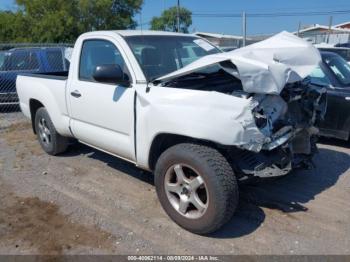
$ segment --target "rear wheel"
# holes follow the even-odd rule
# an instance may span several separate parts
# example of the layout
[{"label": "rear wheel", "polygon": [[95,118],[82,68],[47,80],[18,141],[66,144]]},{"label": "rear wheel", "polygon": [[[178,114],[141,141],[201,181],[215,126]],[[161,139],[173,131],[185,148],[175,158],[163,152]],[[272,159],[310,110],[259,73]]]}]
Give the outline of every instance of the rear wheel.
[{"label": "rear wheel", "polygon": [[207,234],[217,230],[231,218],[234,212],[238,202],[238,188],[235,176],[230,165],[224,157],[215,149],[205,146],[193,144],[180,144],[172,147],[165,151],[160,157],[156,165],[155,174],[155,183],[158,196],[162,206],[168,215],[178,224],[182,227],[192,232],[200,234]]},{"label": "rear wheel", "polygon": [[68,144],[68,138],[64,137],[57,133],[57,132],[46,109],[42,107],[38,109],[35,115],[35,128],[39,142],[41,146],[45,152],[51,155],[56,155],[63,152],[67,150]]}]

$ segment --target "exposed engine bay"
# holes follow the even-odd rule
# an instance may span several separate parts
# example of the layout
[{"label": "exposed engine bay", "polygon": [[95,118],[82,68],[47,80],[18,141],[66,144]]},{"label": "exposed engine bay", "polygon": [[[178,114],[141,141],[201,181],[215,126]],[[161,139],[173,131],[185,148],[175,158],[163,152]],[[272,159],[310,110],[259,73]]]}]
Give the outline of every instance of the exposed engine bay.
[{"label": "exposed engine bay", "polygon": [[[258,129],[256,136],[252,136],[244,141],[237,139],[237,146],[222,147],[235,165],[235,172],[241,175],[241,180],[250,176],[263,177],[269,177],[285,175],[293,168],[312,168],[312,157],[317,150],[315,136],[318,132],[314,125],[324,116],[326,109],[326,91],[325,87],[313,85],[305,78],[319,62],[320,58],[317,50],[300,39],[287,33],[283,33],[273,38],[239,50],[220,55],[204,57],[202,63],[198,60],[189,66],[156,80],[153,84],[165,87],[224,93],[250,102],[249,108],[252,117],[247,117],[239,120],[244,129],[248,131]],[[296,49],[291,51],[290,42],[294,42]]]}]

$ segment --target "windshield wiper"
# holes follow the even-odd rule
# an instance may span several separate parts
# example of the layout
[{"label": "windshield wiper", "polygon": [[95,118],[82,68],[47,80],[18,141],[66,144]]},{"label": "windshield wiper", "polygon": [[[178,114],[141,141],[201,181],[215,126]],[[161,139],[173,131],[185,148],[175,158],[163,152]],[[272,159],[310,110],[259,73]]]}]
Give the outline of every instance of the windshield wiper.
[{"label": "windshield wiper", "polygon": [[196,80],[200,80],[205,78],[209,76],[210,76],[210,74],[197,72],[194,72],[192,73],[177,77],[166,82],[164,83],[166,84],[173,81],[185,81]]},{"label": "windshield wiper", "polygon": [[162,82],[160,80],[156,80],[160,77],[159,76],[155,76],[153,77],[148,80],[147,79],[146,92],[147,94],[150,90],[150,88],[149,84],[152,83],[153,85],[157,85]]},{"label": "windshield wiper", "polygon": [[[192,72],[192,73],[181,76],[176,77],[167,81],[165,79],[164,83],[162,80],[157,80],[160,76],[153,77],[148,80],[147,85],[147,87],[149,83],[152,83],[153,85],[157,85],[161,83],[162,83],[165,85],[172,82],[173,81],[186,81],[191,80],[202,79],[209,76],[211,74],[199,72]],[[148,86],[148,90],[149,92],[149,88]]]}]

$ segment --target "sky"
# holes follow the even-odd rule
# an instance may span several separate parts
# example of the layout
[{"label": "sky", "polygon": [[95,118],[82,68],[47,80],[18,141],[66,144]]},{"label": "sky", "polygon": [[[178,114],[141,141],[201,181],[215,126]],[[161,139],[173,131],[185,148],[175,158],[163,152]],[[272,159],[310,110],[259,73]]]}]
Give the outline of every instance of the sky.
[{"label": "sky", "polygon": [[[244,11],[249,15],[249,13],[264,13],[287,12],[303,12],[328,11],[349,10],[348,14],[333,15],[333,24],[341,23],[346,21],[350,21],[350,0],[295,0],[291,1],[281,0],[180,0],[180,4],[195,13],[211,13],[215,14],[232,13],[240,13]],[[300,22],[303,26],[317,23],[327,25],[329,24],[329,15],[322,15],[320,16],[301,16],[285,17],[261,18],[247,17],[247,35],[253,35],[277,33],[284,30],[291,31],[296,31]],[[192,16],[193,23],[189,32],[196,31],[240,35],[242,32],[242,23],[241,18],[232,17],[228,18],[220,17],[216,18],[200,17]],[[159,16],[163,10],[176,5],[177,0],[144,0],[144,3],[141,14],[137,15],[135,18],[139,24],[149,23],[153,16]],[[14,9],[15,7],[13,0],[0,0],[0,9]],[[148,25],[146,24],[141,27],[148,30]]]}]

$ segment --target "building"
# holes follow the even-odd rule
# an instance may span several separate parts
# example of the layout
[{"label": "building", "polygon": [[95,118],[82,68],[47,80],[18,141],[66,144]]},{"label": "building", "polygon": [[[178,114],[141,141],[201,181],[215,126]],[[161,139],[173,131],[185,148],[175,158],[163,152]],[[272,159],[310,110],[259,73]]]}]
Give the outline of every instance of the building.
[{"label": "building", "polygon": [[334,44],[341,43],[345,43],[350,41],[350,22],[346,22],[341,24],[330,27],[325,25],[315,24],[307,26],[293,33],[306,40],[315,44],[326,43]]},{"label": "building", "polygon": [[350,30],[350,21],[343,23],[333,26],[336,28],[346,29]]},{"label": "building", "polygon": [[[219,34],[215,33],[199,32],[193,33],[198,36],[206,39],[213,44],[225,51],[229,51],[240,47],[243,45],[243,38],[244,37],[235,35]],[[247,45],[251,39],[247,38],[246,41],[248,42]]]}]

